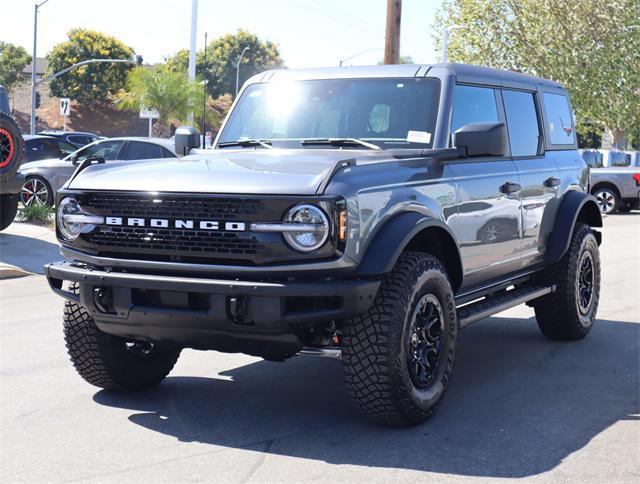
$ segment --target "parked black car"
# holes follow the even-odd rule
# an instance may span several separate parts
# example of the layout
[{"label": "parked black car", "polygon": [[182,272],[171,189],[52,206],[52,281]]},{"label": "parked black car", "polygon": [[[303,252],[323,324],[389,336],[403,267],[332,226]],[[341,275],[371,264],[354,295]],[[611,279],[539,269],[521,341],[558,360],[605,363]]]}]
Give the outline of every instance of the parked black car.
[{"label": "parked black car", "polygon": [[102,138],[104,138],[93,133],[83,132],[75,132],[52,130],[44,130],[37,134],[50,136],[58,138],[76,147],[76,149]]},{"label": "parked black car", "polygon": [[25,150],[22,163],[36,161],[53,158],[63,158],[77,150],[75,146],[60,138],[50,136],[36,135],[24,135],[23,138],[25,142]]}]

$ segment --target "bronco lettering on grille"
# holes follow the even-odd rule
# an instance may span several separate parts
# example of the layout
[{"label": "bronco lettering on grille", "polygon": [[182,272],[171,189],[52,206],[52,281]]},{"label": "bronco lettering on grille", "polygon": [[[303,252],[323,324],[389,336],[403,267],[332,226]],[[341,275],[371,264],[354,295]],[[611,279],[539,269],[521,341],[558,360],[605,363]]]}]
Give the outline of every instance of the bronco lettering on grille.
[{"label": "bronco lettering on grille", "polygon": [[105,225],[116,226],[143,227],[162,228],[190,229],[199,230],[214,230],[237,231],[246,231],[246,224],[243,222],[222,222],[206,220],[202,220],[198,221],[178,219],[172,220],[151,218],[153,219],[137,218],[133,217],[129,218],[108,216],[105,219]]}]

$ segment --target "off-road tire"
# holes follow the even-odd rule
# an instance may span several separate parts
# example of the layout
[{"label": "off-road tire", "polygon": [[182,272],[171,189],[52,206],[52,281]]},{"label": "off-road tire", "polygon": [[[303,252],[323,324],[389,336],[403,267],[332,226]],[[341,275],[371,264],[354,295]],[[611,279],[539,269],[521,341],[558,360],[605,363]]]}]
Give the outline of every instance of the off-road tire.
[{"label": "off-road tire", "polygon": [[[165,349],[154,346],[149,354],[142,356],[127,349],[125,340],[100,331],[87,311],[82,306],[67,300],[64,307],[64,338],[69,356],[78,374],[87,382],[98,387],[110,390],[139,390],[149,388],[158,384],[170,373],[180,354],[180,349]],[[77,293],[79,288],[73,283],[71,290]]]},{"label": "off-road tire", "polygon": [[18,205],[18,199],[17,195],[11,194],[2,194],[0,197],[0,231],[8,227],[13,221],[17,213]]},{"label": "off-road tire", "polygon": [[[342,355],[343,371],[348,395],[355,406],[369,419],[389,425],[416,425],[428,419],[436,410],[441,402],[453,371],[457,337],[457,318],[453,292],[445,269],[440,261],[432,255],[418,252],[405,252],[400,257],[391,273],[385,276],[373,303],[368,312],[347,322],[343,328]],[[443,325],[441,336],[440,354],[432,382],[427,388],[419,389],[414,385],[408,371],[406,340],[414,310],[420,299],[427,294],[436,295],[442,309]]]},{"label": "off-road tire", "polygon": [[18,171],[24,152],[24,141],[19,128],[14,119],[6,113],[0,112],[0,184],[11,177]]},{"label": "off-road tire", "polygon": [[[586,224],[578,223],[574,230],[570,246],[567,252],[560,261],[545,271],[544,283],[556,285],[555,291],[534,301],[533,305],[539,327],[544,335],[551,339],[569,341],[582,339],[589,333],[595,321],[600,294],[600,279],[601,267],[597,240],[591,228]],[[593,263],[593,286],[591,298],[587,311],[581,311],[579,303],[580,269],[579,265],[586,250],[591,255]]]}]

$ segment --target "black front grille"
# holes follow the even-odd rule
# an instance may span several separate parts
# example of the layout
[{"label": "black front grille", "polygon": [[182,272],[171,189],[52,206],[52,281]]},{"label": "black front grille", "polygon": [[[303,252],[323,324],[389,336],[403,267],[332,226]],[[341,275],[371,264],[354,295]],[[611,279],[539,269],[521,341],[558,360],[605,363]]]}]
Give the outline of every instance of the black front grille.
[{"label": "black front grille", "polygon": [[98,193],[89,195],[87,202],[88,206],[106,216],[118,216],[175,219],[239,220],[245,221],[254,219],[256,215],[264,211],[265,207],[262,201],[254,198],[225,197],[205,198],[190,196],[160,196],[156,197],[125,194]]},{"label": "black front grille", "polygon": [[262,245],[257,242],[254,237],[236,233],[186,230],[128,227],[99,227],[89,237],[90,242],[100,247],[127,249],[147,249],[166,252],[188,252],[200,257],[204,253],[216,256],[225,255],[255,255],[262,249]]}]

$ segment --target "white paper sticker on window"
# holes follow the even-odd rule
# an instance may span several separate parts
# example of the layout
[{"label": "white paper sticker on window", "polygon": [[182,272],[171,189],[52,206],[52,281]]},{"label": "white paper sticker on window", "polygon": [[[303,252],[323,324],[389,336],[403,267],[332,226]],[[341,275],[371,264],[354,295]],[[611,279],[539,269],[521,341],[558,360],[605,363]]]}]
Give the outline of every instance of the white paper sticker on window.
[{"label": "white paper sticker on window", "polygon": [[407,142],[424,143],[430,143],[431,139],[431,133],[423,131],[408,131],[407,138]]}]

